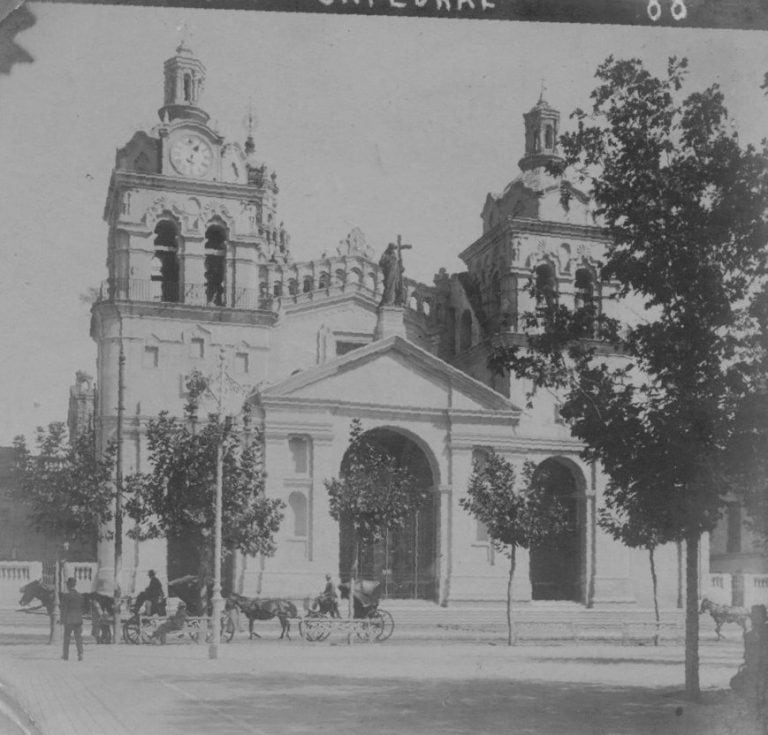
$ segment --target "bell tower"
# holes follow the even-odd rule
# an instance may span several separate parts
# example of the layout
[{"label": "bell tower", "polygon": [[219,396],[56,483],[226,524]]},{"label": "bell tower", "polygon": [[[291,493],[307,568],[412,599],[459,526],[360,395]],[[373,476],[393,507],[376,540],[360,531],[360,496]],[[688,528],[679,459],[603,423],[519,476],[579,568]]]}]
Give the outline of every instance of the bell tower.
[{"label": "bell tower", "polygon": [[196,120],[204,124],[208,121],[209,115],[199,107],[199,103],[205,79],[205,67],[194,55],[192,51],[183,42],[176,48],[176,54],[164,63],[164,106],[159,109],[158,113],[162,122],[169,122],[179,119]]},{"label": "bell tower", "polygon": [[523,171],[546,166],[548,162],[562,161],[557,149],[560,115],[559,111],[551,107],[544,99],[544,91],[543,88],[540,97],[536,105],[528,112],[523,114],[525,125],[525,155],[520,160],[518,165]]}]

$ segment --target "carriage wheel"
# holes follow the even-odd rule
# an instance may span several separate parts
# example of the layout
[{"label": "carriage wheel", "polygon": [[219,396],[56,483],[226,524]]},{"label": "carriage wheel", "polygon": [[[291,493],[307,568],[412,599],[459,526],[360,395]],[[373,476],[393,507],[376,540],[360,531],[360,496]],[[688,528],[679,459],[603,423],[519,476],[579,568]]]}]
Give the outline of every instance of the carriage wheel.
[{"label": "carriage wheel", "polygon": [[140,642],[146,644],[153,643],[155,639],[152,638],[156,628],[152,620],[150,619],[143,619],[140,625]]},{"label": "carriage wheel", "polygon": [[123,624],[123,639],[125,643],[138,644],[141,642],[141,635],[139,627],[136,623],[127,622]]},{"label": "carriage wheel", "polygon": [[369,642],[376,640],[381,631],[381,630],[377,624],[381,619],[377,616],[373,616],[354,621],[354,630],[357,638],[362,641]]},{"label": "carriage wheel", "polygon": [[393,617],[388,611],[379,608],[375,617],[381,620],[381,625],[375,639],[378,642],[386,641],[393,633],[395,625]]}]

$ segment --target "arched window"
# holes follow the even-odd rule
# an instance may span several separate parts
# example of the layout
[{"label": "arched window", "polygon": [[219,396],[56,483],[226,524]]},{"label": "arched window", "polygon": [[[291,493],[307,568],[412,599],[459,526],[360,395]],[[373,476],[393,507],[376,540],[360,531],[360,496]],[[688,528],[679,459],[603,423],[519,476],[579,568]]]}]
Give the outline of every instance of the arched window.
[{"label": "arched window", "polygon": [[153,297],[165,302],[177,302],[179,298],[178,232],[177,225],[172,220],[160,220],[155,227],[154,253],[151,278],[153,285]]},{"label": "arched window", "polygon": [[306,537],[308,528],[307,507],[307,499],[303,492],[296,491],[292,491],[288,498],[288,504],[291,509],[293,518],[293,535],[296,537]]},{"label": "arched window", "polygon": [[463,311],[461,318],[459,342],[459,350],[462,351],[468,350],[472,345],[472,319],[471,312],[467,309]]},{"label": "arched window", "polygon": [[[473,471],[477,470],[481,470],[485,467],[492,450],[486,447],[474,447],[472,451]],[[476,520],[475,525],[475,541],[479,543],[488,543],[490,539],[487,526],[480,520]]]},{"label": "arched window", "polygon": [[351,278],[350,280],[354,283],[359,284],[363,282],[363,274],[361,270],[357,268],[353,268],[351,271]]},{"label": "arched window", "polygon": [[273,295],[276,297],[281,297],[282,295],[282,282],[280,281],[275,281],[273,285]]},{"label": "arched window", "polygon": [[552,149],[554,145],[554,136],[552,127],[548,124],[545,129],[545,145],[547,149]]},{"label": "arched window", "polygon": [[312,292],[314,285],[314,279],[310,276],[305,276],[303,280],[303,293],[307,293]]},{"label": "arched window", "polygon": [[535,268],[535,292],[537,309],[553,308],[557,302],[558,291],[556,274],[553,266],[548,263],[543,263]]},{"label": "arched window", "polygon": [[295,278],[288,280],[288,289],[289,295],[294,296],[298,295],[298,282]]},{"label": "arched window", "polygon": [[595,299],[595,280],[594,273],[588,268],[578,268],[575,273],[575,305],[577,309],[585,307],[594,303]]},{"label": "arched window", "polygon": [[309,474],[309,467],[310,463],[309,454],[309,442],[307,438],[303,437],[291,437],[288,442],[293,464],[293,473],[297,475],[305,475]]},{"label": "arched window", "polygon": [[184,95],[184,102],[192,102],[192,79],[190,74],[185,74],[183,79]]},{"label": "arched window", "polygon": [[320,274],[318,285],[319,289],[326,289],[330,287],[330,276],[326,271]]},{"label": "arched window", "polygon": [[210,225],[206,231],[204,270],[206,299],[208,305],[222,306],[225,302],[224,297],[225,264],[226,242],[227,236],[224,227],[219,225]]},{"label": "arched window", "polygon": [[346,272],[342,269],[337,269],[335,272],[335,277],[338,284],[343,285],[345,284],[347,276]]}]

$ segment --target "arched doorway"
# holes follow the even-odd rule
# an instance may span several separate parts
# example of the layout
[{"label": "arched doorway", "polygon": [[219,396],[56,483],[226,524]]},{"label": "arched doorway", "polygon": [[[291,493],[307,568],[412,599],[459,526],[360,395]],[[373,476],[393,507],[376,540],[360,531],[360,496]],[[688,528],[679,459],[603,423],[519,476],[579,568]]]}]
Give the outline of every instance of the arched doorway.
[{"label": "arched doorway", "polygon": [[[437,596],[437,508],[438,496],[432,491],[427,499],[413,515],[404,529],[388,532],[383,540],[361,547],[359,554],[359,574],[361,578],[382,581],[382,597],[389,598],[434,600]],[[421,489],[433,489],[436,483],[429,461],[424,451],[414,440],[402,433],[391,429],[378,428],[366,432],[364,436],[396,459],[400,465],[408,468]],[[354,543],[351,525],[342,521],[340,525],[339,574],[342,580],[349,580],[354,552]],[[345,459],[340,469],[343,475]]]},{"label": "arched doorway", "polygon": [[530,576],[533,600],[563,600],[580,602],[584,600],[584,552],[583,493],[578,469],[560,459],[552,458],[540,463],[535,476],[543,482],[545,493],[564,505],[567,515],[567,529],[541,545],[533,546],[530,551]]}]

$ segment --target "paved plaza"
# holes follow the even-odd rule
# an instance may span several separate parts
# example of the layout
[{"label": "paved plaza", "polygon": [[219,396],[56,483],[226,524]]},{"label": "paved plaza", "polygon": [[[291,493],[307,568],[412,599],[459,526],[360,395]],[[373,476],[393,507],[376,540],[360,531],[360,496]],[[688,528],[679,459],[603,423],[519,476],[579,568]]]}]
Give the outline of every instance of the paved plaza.
[{"label": "paved plaza", "polygon": [[[504,646],[501,638],[473,641],[468,633],[446,632],[415,636],[405,629],[384,644],[347,645],[340,636],[319,644],[299,640],[279,641],[277,622],[259,624],[262,640],[247,641],[247,635],[239,632],[232,643],[222,645],[219,660],[209,660],[207,646],[176,642],[163,646],[97,646],[89,639],[83,662],[60,660],[60,648],[45,644],[45,619],[6,612],[0,614],[0,689],[31,719],[24,719],[30,735],[194,735],[198,733],[273,735],[297,735],[303,733],[440,733],[535,733],[539,735],[721,734],[752,735],[757,732],[727,686],[743,655],[738,634],[731,632],[727,640],[716,644],[709,630],[703,634],[701,677],[705,694],[702,704],[691,704],[682,699],[682,646],[675,644],[653,646],[588,644]],[[0,733],[21,734],[24,730],[4,729],[0,716]]]}]

